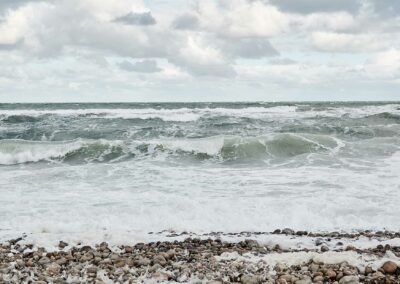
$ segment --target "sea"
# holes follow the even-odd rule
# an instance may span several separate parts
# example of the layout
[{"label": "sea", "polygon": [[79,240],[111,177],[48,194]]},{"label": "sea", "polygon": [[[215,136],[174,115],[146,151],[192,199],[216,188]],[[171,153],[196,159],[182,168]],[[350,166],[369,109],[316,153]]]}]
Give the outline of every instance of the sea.
[{"label": "sea", "polygon": [[267,232],[280,228],[314,231],[400,230],[400,102],[267,102],[239,103],[76,103],[54,104],[0,104],[0,241],[23,236],[36,240],[58,240],[62,239],[117,242],[146,240],[160,232],[176,233],[189,232],[200,234],[215,232],[233,233],[242,232]]}]

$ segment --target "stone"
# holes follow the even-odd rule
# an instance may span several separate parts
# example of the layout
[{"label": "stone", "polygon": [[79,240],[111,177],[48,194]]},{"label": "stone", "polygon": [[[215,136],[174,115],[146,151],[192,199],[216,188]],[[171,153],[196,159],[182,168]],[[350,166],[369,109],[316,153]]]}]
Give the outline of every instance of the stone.
[{"label": "stone", "polygon": [[321,248],[321,252],[325,252],[329,251],[329,247],[325,245],[322,245]]},{"label": "stone", "polygon": [[60,241],[58,245],[59,248],[62,249],[63,249],[69,245],[69,244],[63,241]]},{"label": "stone", "polygon": [[167,273],[159,271],[156,272],[152,274],[152,278],[154,278],[158,280],[159,281],[167,281],[171,279],[173,277]]},{"label": "stone", "polygon": [[322,276],[315,276],[313,279],[314,282],[320,282],[324,280],[324,277]]},{"label": "stone", "polygon": [[392,261],[388,261],[383,264],[382,268],[386,273],[390,274],[394,274],[396,271],[398,267],[397,264]]},{"label": "stone", "polygon": [[160,264],[161,266],[165,266],[167,263],[166,259],[161,255],[158,255],[154,257],[153,262],[155,264]]},{"label": "stone", "polygon": [[377,279],[384,278],[385,276],[382,272],[378,271],[374,273],[373,272],[372,277],[373,279]]},{"label": "stone", "polygon": [[44,265],[49,263],[52,261],[47,257],[46,256],[41,258],[40,258],[38,262],[39,264]]},{"label": "stone", "polygon": [[133,248],[130,246],[126,246],[124,247],[125,253],[132,253],[133,252]]},{"label": "stone", "polygon": [[330,269],[328,271],[327,269],[326,276],[330,279],[336,279],[336,275],[337,276],[336,272]]},{"label": "stone", "polygon": [[295,284],[312,284],[312,283],[311,279],[307,278],[305,279],[301,279],[296,281]]},{"label": "stone", "polygon": [[357,276],[352,276],[348,275],[350,276],[346,276],[342,277],[339,281],[339,284],[356,284],[360,283],[359,281],[359,277]]},{"label": "stone", "polygon": [[98,269],[96,268],[98,267],[92,266],[91,266],[87,268],[86,271],[87,273],[96,274]]},{"label": "stone", "polygon": [[365,275],[372,274],[374,272],[373,268],[369,265],[365,267]]},{"label": "stone", "polygon": [[252,275],[243,275],[240,280],[242,284],[258,284],[260,283],[258,278],[256,276]]},{"label": "stone", "polygon": [[319,265],[315,263],[312,263],[309,268],[310,271],[315,272],[319,270]]},{"label": "stone", "polygon": [[259,243],[256,240],[246,239],[245,242],[248,248],[254,248],[259,247]]},{"label": "stone", "polygon": [[136,261],[136,265],[139,266],[146,266],[150,265],[151,261],[147,258],[139,257],[140,258]]},{"label": "stone", "polygon": [[282,230],[282,233],[288,235],[294,235],[295,234],[294,230],[293,230],[289,228],[286,228]]},{"label": "stone", "polygon": [[291,282],[292,280],[292,276],[288,274],[283,274],[285,275],[282,275],[278,278],[284,280],[287,282]]},{"label": "stone", "polygon": [[56,260],[56,263],[59,265],[64,265],[68,262],[67,261],[64,257],[60,257],[62,258]]},{"label": "stone", "polygon": [[119,268],[124,267],[126,263],[124,259],[120,259],[118,260],[114,263],[115,267]]},{"label": "stone", "polygon": [[158,270],[161,270],[162,268],[163,267],[159,264],[154,264],[153,266],[149,268],[149,272],[154,272]]},{"label": "stone", "polygon": [[16,259],[16,264],[18,268],[21,268],[25,267],[25,263],[22,259],[18,259],[17,261]]},{"label": "stone", "polygon": [[61,267],[61,266],[54,262],[49,265],[48,266],[46,270],[49,274],[50,275],[55,275],[59,274]]}]

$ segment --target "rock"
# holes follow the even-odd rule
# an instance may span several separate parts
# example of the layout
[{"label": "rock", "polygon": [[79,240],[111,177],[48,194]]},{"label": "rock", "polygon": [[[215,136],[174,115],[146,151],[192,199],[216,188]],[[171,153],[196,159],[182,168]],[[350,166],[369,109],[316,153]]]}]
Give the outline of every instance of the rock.
[{"label": "rock", "polygon": [[279,277],[279,279],[284,280],[287,282],[291,282],[292,278],[292,275],[286,274],[282,275]]},{"label": "rock", "polygon": [[391,261],[388,261],[383,264],[382,268],[386,273],[390,274],[394,274],[396,271],[398,267],[397,264]]},{"label": "rock", "polygon": [[171,249],[167,251],[166,254],[166,259],[171,259],[175,257],[176,253],[177,252],[173,249]]},{"label": "rock", "polygon": [[154,278],[158,280],[159,281],[167,281],[171,279],[173,277],[167,273],[159,271],[156,272],[152,274],[152,278]]},{"label": "rock", "polygon": [[115,267],[120,268],[125,266],[126,264],[125,260],[123,259],[119,259],[114,263]]},{"label": "rock", "polygon": [[96,274],[98,269],[98,268],[94,266],[91,266],[87,268],[86,271],[87,273]]},{"label": "rock", "polygon": [[30,267],[34,266],[33,265],[32,259],[30,259],[25,262],[25,266]]},{"label": "rock", "polygon": [[328,271],[327,269],[326,276],[330,279],[336,279],[337,274],[336,273],[336,272],[331,269],[329,269]]},{"label": "rock", "polygon": [[149,272],[154,272],[158,270],[161,270],[162,268],[163,267],[159,264],[154,264],[153,266],[149,268]]},{"label": "rock", "polygon": [[322,245],[321,248],[321,252],[325,252],[329,251],[329,247],[325,245]]},{"label": "rock", "polygon": [[93,259],[93,254],[89,253],[87,253],[81,257],[80,260],[82,262],[87,262]]},{"label": "rock", "polygon": [[62,258],[56,260],[56,263],[60,265],[64,265],[68,262],[67,261],[64,257],[60,257]]},{"label": "rock", "polygon": [[49,264],[46,270],[49,274],[50,275],[54,275],[52,276],[59,274],[61,267],[61,266],[54,262],[50,264]]},{"label": "rock", "polygon": [[287,267],[282,263],[277,263],[274,268],[275,271],[277,272],[281,272],[285,270],[286,270]]},{"label": "rock", "polygon": [[260,283],[258,278],[256,276],[252,275],[243,275],[240,280],[242,284],[256,284]]},{"label": "rock", "polygon": [[312,283],[311,279],[300,279],[302,280],[298,280],[294,283],[297,284],[312,284]]},{"label": "rock", "polygon": [[42,265],[44,265],[49,263],[52,261],[47,257],[43,257],[39,259],[38,263]]},{"label": "rock", "polygon": [[156,255],[153,260],[153,263],[156,264],[160,264],[161,266],[165,266],[167,263],[166,258],[165,260],[164,256],[160,255]]},{"label": "rock", "polygon": [[20,267],[20,269],[25,267],[25,263],[22,259],[18,259],[17,261],[16,259],[16,264],[19,269]]},{"label": "rock", "polygon": [[136,261],[136,265],[139,266],[147,266],[151,264],[151,262],[148,258],[138,257],[140,258]]},{"label": "rock", "polygon": [[246,239],[245,242],[248,248],[254,248],[259,247],[259,243],[256,240]]},{"label": "rock", "polygon": [[322,245],[324,242],[322,238],[317,238],[315,242],[315,245],[318,246]]},{"label": "rock", "polygon": [[63,241],[60,241],[58,245],[59,248],[62,249],[63,249],[69,245],[69,244]]},{"label": "rock", "polygon": [[372,277],[373,279],[377,279],[384,278],[385,276],[382,272],[378,271],[374,273],[373,272]]},{"label": "rock", "polygon": [[124,246],[124,249],[125,253],[132,253],[133,252],[133,248],[130,246]]},{"label": "rock", "polygon": [[309,270],[313,272],[315,272],[319,270],[319,265],[315,263],[313,263],[309,266]]},{"label": "rock", "polygon": [[295,234],[294,230],[293,230],[289,228],[286,228],[282,230],[282,233],[288,235],[294,235]]},{"label": "rock", "polygon": [[365,267],[365,275],[372,274],[374,272],[373,268],[369,265]]},{"label": "rock", "polygon": [[313,281],[316,282],[320,282],[324,280],[324,277],[322,276],[317,276],[313,278]]},{"label": "rock", "polygon": [[359,277],[357,276],[346,276],[342,277],[339,281],[339,284],[356,284],[360,283],[359,281]]}]

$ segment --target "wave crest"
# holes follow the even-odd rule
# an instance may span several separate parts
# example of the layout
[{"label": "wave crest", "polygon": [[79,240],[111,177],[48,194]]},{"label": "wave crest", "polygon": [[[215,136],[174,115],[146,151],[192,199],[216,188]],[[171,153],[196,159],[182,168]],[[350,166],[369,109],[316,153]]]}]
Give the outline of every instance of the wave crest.
[{"label": "wave crest", "polygon": [[206,138],[188,139],[137,141],[79,140],[64,142],[48,142],[17,140],[0,140],[0,165],[7,165],[45,161],[72,163],[82,163],[113,162],[135,158],[150,158],[161,155],[173,158],[184,158],[191,157],[199,160],[214,159],[221,162],[234,161],[263,160],[277,158],[288,158],[304,154],[332,152],[340,146],[337,140],[327,136],[311,135],[278,134],[270,137],[253,137],[219,136]]}]

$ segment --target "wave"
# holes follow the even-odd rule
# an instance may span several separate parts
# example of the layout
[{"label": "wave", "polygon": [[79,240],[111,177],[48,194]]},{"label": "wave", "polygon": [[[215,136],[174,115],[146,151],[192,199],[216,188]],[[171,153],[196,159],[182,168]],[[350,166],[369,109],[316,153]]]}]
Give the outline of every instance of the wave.
[{"label": "wave", "polygon": [[20,140],[0,140],[0,165],[8,165],[46,161],[65,163],[82,163],[115,162],[123,161],[134,158],[150,158],[158,156],[177,158],[193,158],[197,160],[213,159],[218,162],[263,160],[277,158],[287,158],[310,153],[333,153],[342,146],[342,142],[335,138],[319,135],[278,134],[268,137],[254,137],[220,136],[192,139],[164,139],[144,141],[101,140],[88,140],[78,139],[73,141],[57,142],[47,142]]},{"label": "wave", "polygon": [[187,122],[196,121],[201,118],[218,117],[224,116],[229,117],[259,119],[277,119],[281,118],[296,119],[325,117],[332,118],[342,117],[357,118],[364,118],[372,117],[392,119],[400,115],[400,109],[398,104],[391,104],[382,106],[342,107],[328,106],[322,107],[285,105],[279,106],[266,106],[262,107],[258,106],[239,108],[210,107],[198,108],[200,107],[192,108],[188,107],[174,108],[101,108],[75,109],[6,109],[0,110],[0,120],[6,122],[12,123],[27,122],[34,122],[40,117],[54,116],[65,117],[83,117],[112,119],[116,118],[127,119],[159,119],[164,121]]}]

